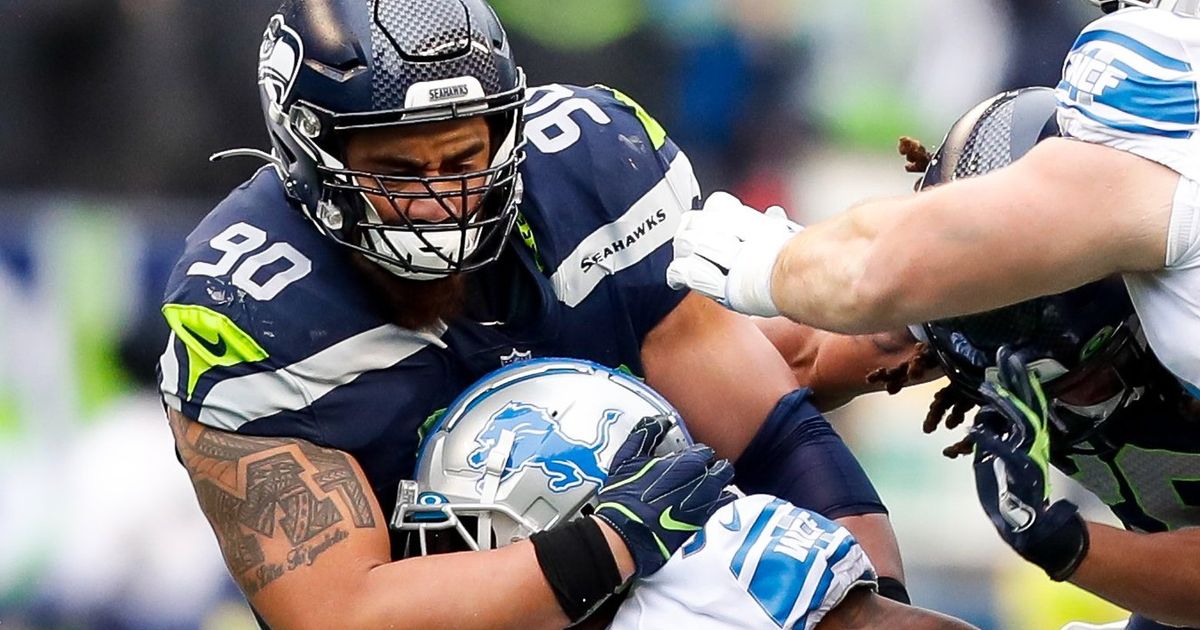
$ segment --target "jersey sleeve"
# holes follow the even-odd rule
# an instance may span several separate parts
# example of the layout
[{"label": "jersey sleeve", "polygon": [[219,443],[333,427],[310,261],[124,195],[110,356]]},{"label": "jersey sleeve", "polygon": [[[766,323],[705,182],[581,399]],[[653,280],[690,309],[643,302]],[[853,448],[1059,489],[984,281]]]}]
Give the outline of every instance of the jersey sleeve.
[{"label": "jersey sleeve", "polygon": [[[389,409],[403,409],[405,383],[420,383],[420,377],[398,378],[395,371],[421,372],[422,352],[441,343],[436,334],[411,332],[381,321],[366,306],[344,259],[281,198],[258,190],[268,186],[259,178],[221,204],[188,238],[184,253],[168,281],[162,311],[171,331],[159,364],[159,386],[165,405],[211,427],[262,435],[286,435],[340,448],[370,441],[371,426],[381,432],[394,414],[381,415],[378,400],[389,400]],[[428,412],[417,394],[412,392],[414,423],[418,424]],[[347,432],[348,419],[358,420],[353,431]]]},{"label": "jersey sleeve", "polygon": [[1064,64],[1063,77],[1057,88],[1059,125],[1064,135],[1128,152],[1162,164],[1193,180],[1200,180],[1200,96],[1197,85],[1200,80],[1200,20],[1160,10],[1131,9],[1103,17],[1086,27],[1075,43]]},{"label": "jersey sleeve", "polygon": [[696,628],[792,628],[810,630],[852,590],[860,586],[875,588],[876,574],[863,549],[846,529],[819,515],[797,507],[781,499],[764,495],[754,495],[736,500],[715,513],[703,529],[675,553],[662,570],[635,585],[610,627],[616,629],[671,627],[681,619],[695,620]]},{"label": "jersey sleeve", "polygon": [[637,334],[642,337],[684,298],[684,292],[671,290],[664,281],[671,257],[670,244],[683,212],[699,201],[700,189],[687,156],[670,139],[660,124],[628,95],[602,85],[586,88],[553,85],[534,89],[528,109],[526,132],[538,179],[526,184],[539,187],[535,199],[544,206],[543,217],[561,217],[566,210],[583,212],[577,231],[557,240],[567,246],[548,255],[549,275],[559,300],[573,309],[603,290],[616,291],[628,311]]}]

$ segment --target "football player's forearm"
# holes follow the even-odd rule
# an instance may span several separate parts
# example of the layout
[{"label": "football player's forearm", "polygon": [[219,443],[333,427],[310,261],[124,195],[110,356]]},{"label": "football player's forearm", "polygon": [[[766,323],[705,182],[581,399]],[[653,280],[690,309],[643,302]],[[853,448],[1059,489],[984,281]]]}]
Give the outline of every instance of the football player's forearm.
[{"label": "football player's forearm", "polygon": [[[814,399],[822,410],[835,408],[862,394],[889,389],[894,382],[898,386],[909,386],[934,380],[943,374],[934,366],[924,366],[917,363],[918,343],[906,329],[899,329],[895,331],[853,336],[828,333],[818,349],[811,385],[814,391]],[[903,377],[873,378],[869,380],[867,376],[882,369],[903,374]]]},{"label": "football player's forearm", "polygon": [[892,206],[904,202],[900,199],[887,199],[864,203],[830,220],[811,226],[791,239],[781,251],[773,270],[771,291],[774,302],[781,314],[791,319],[820,329],[851,334],[874,332],[896,327],[889,314],[894,295],[889,293],[887,283],[876,282],[877,278],[892,281],[886,274],[868,273],[876,243],[891,222]]},{"label": "football player's forearm", "polygon": [[[526,541],[495,550],[480,552],[463,552],[415,558],[380,565],[370,570],[362,590],[356,594],[354,610],[355,627],[366,628],[502,628],[564,628],[569,624],[540,569],[531,543]],[[340,622],[327,627],[346,627]]]},{"label": "football player's forearm", "polygon": [[902,559],[894,531],[887,514],[864,514],[833,519],[852,533],[869,557],[879,576],[894,578],[903,584],[905,580]]},{"label": "football player's forearm", "polygon": [[1200,625],[1200,556],[1200,528],[1186,529],[1172,532],[1145,534],[1127,531],[1088,522],[1090,545],[1088,553],[1072,577],[1071,582],[1116,604],[1164,623],[1191,626]]},{"label": "football player's forearm", "polygon": [[[540,628],[564,628],[569,624],[541,570],[531,542],[523,541],[495,550],[480,552],[464,552],[421,557],[380,565],[371,569],[363,590],[357,594],[356,626],[364,628],[397,627],[428,628],[432,627],[533,629]],[[622,579],[627,581],[634,573],[634,562],[617,533],[608,524],[598,520],[607,541],[613,547]]]},{"label": "football player's forearm", "polygon": [[904,628],[908,630],[974,630],[974,626],[960,620],[932,611],[892,601],[864,588],[854,590],[837,606],[830,611],[817,626],[817,630],[878,630],[896,628]]},{"label": "football player's forearm", "polygon": [[[253,605],[273,628],[486,627],[565,627],[568,621],[545,581],[529,542],[494,551],[420,558],[391,562],[386,523],[361,470],[348,454],[295,439],[246,436],[208,428],[171,411],[170,419],[180,457],[191,475],[200,505],[213,528],[230,572]],[[487,583],[488,587],[468,594],[465,587]],[[495,575],[507,576],[502,582],[488,581]]]},{"label": "football player's forearm", "polygon": [[[852,334],[879,332],[957,314],[982,311],[1043,293],[1070,288],[1072,274],[1046,274],[1044,269],[1055,268],[1055,258],[1034,237],[1015,239],[1012,223],[1018,215],[1004,198],[984,196],[992,186],[979,186],[987,177],[962,181],[907,197],[868,201],[829,221],[804,230],[786,246],[773,269],[772,296],[785,316],[823,329]],[[1032,245],[1037,253],[1021,251]]]},{"label": "football player's forearm", "polygon": [[[1074,141],[1048,139],[1016,163],[983,176],[953,182],[910,196],[865,202],[836,217],[808,228],[789,241],[775,264],[771,292],[778,309],[792,319],[829,330],[852,333],[871,332],[961,314],[987,310],[1040,295],[1057,293],[1118,272],[1159,268],[1163,265],[1169,212],[1177,175],[1157,164],[1118,151]],[[1094,176],[1101,172],[1112,174],[1101,181]]]}]

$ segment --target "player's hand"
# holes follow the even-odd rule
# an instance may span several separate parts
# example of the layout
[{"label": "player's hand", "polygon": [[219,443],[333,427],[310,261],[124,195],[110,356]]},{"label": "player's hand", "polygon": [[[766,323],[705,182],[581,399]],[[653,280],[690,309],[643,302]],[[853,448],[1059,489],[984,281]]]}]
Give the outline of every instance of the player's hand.
[{"label": "player's hand", "polygon": [[998,353],[998,383],[985,383],[979,390],[990,402],[979,411],[971,431],[975,447],[974,469],[978,494],[985,511],[1004,540],[1025,559],[1041,567],[1055,580],[1065,580],[1075,571],[1088,549],[1087,530],[1074,504],[1064,500],[1051,504],[1049,474],[1050,436],[1048,425],[1052,413],[1037,376],[1005,346]]},{"label": "player's hand", "polygon": [[724,192],[716,192],[708,197],[702,209],[685,212],[674,238],[674,259],[667,269],[667,282],[674,289],[689,288],[715,300],[730,309],[752,315],[773,316],[780,315],[770,292],[771,278],[776,258],[783,247],[802,227],[787,219],[781,207],[775,206],[762,213],[741,203],[736,197]]},{"label": "player's hand", "polygon": [[651,417],[642,420],[618,451],[606,483],[600,490],[595,515],[610,525],[622,538],[634,559],[636,577],[646,577],[661,568],[674,552],[701,527],[715,511],[735,498],[724,490],[733,478],[733,466],[726,460],[714,460],[714,453],[709,447],[697,444],[670,455],[656,457],[652,455],[666,434],[669,425],[663,418]]}]

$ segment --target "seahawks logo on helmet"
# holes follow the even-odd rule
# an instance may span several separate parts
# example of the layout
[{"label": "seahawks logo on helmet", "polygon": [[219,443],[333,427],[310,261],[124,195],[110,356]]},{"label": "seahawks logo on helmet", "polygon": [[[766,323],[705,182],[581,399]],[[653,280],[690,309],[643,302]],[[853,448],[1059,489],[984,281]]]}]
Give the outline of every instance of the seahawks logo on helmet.
[{"label": "seahawks logo on helmet", "polygon": [[259,50],[258,83],[263,86],[272,103],[281,106],[290,93],[298,73],[303,55],[303,44],[297,32],[286,25],[282,15],[276,14],[270,19]]},{"label": "seahawks logo on helmet", "polygon": [[483,469],[494,450],[498,447],[505,432],[512,433],[514,437],[500,478],[502,482],[525,468],[539,468],[548,476],[548,488],[555,493],[565,492],[586,482],[599,486],[607,477],[607,473],[601,466],[598,455],[609,444],[611,428],[624,413],[611,409],[604,412],[596,439],[592,442],[577,440],[564,434],[557,420],[543,407],[510,401],[489,421],[475,439],[476,447],[468,457],[468,464],[475,469]]}]

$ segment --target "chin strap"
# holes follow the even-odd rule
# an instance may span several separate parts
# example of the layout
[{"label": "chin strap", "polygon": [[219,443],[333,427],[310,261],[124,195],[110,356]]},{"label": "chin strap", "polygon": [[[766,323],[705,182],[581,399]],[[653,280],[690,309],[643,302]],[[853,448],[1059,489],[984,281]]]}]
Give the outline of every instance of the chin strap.
[{"label": "chin strap", "polygon": [[[500,435],[496,445],[489,455],[485,465],[485,474],[481,496],[481,502],[487,505],[495,504],[499,485],[502,479],[515,439],[515,435],[512,431],[504,430]],[[477,531],[476,540],[481,550],[492,549],[492,515],[490,511],[482,511],[477,518]]]}]

